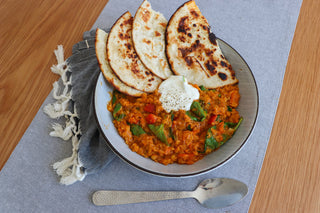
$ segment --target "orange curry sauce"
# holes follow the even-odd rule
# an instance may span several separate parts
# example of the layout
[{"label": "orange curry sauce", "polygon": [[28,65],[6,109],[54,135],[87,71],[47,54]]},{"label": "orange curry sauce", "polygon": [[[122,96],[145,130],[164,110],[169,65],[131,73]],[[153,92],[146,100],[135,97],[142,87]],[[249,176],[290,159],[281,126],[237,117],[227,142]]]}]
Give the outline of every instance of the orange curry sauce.
[{"label": "orange curry sauce", "polygon": [[[113,122],[120,135],[125,141],[131,150],[145,157],[166,165],[174,163],[183,164],[192,164],[201,159],[206,155],[216,150],[229,139],[230,139],[238,127],[242,120],[236,108],[238,106],[240,97],[239,92],[238,85],[230,85],[211,90],[193,85],[200,91],[200,97],[191,110],[187,112],[183,110],[176,111],[168,113],[164,110],[159,99],[161,94],[156,91],[151,94],[143,94],[142,97],[136,98],[114,91],[112,95],[112,100],[108,105],[108,110],[113,114],[114,118]],[[201,109],[199,114],[199,105]]]}]

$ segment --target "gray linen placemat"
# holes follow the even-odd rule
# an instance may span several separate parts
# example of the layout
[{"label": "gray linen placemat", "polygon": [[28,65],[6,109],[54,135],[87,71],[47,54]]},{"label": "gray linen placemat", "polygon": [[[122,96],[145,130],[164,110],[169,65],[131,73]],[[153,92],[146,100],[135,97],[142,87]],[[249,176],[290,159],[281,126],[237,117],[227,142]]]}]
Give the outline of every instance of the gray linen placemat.
[{"label": "gray linen placemat", "polygon": [[[284,72],[298,15],[302,0],[292,1],[288,0],[278,1],[231,0],[225,1],[215,1],[201,0],[196,3],[207,19],[216,35],[226,41],[240,53],[252,69],[258,84],[260,109],[255,128],[246,144],[239,153],[224,165],[211,172],[196,177],[179,179],[158,177],[147,174],[133,168],[118,158],[114,159],[108,166],[97,173],[86,177],[83,181],[69,186],[65,186],[58,183],[59,179],[52,169],[51,164],[71,155],[72,149],[71,143],[49,136],[51,119],[41,111],[43,107],[55,101],[50,94],[45,101],[0,174],[0,212],[164,212],[247,212],[252,198],[268,142],[276,110],[281,89]],[[99,189],[122,190],[193,190],[201,180],[214,177],[228,177],[237,179],[249,185],[249,192],[245,199],[231,207],[213,211],[203,208],[194,199],[177,200],[104,207],[95,207],[89,199],[92,193]],[[97,27],[106,28],[110,27],[119,16],[128,9],[134,14],[141,1],[122,0],[122,1],[110,0],[102,12],[92,29]],[[154,9],[163,13],[167,19],[184,1],[150,1]]]}]

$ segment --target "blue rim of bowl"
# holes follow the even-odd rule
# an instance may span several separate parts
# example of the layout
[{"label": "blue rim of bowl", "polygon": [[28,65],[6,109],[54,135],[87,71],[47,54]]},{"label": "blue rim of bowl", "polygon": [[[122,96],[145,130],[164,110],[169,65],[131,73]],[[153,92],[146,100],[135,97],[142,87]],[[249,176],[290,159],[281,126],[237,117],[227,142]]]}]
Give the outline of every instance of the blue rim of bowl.
[{"label": "blue rim of bowl", "polygon": [[207,169],[192,173],[176,175],[172,174],[166,174],[157,172],[147,169],[144,168],[134,163],[129,160],[118,151],[114,147],[102,130],[102,128],[98,120],[95,103],[95,98],[96,90],[99,78],[100,73],[97,78],[94,90],[92,101],[93,101],[93,105],[95,118],[100,134],[102,134],[109,148],[115,153],[123,160],[130,165],[146,173],[158,176],[167,177],[190,177],[206,173],[215,169],[221,166],[227,162],[231,159],[239,152],[246,142],[251,134],[253,130],[256,123],[257,118],[259,111],[259,94],[255,78],[250,67],[249,66],[242,56],[231,46],[226,42],[223,40],[219,38],[217,38],[218,42],[221,41],[224,43],[234,51],[244,62],[249,69],[251,75],[254,82],[254,85],[256,89],[257,103],[256,113],[253,124],[248,135],[237,150],[227,158],[223,161],[216,165]]}]

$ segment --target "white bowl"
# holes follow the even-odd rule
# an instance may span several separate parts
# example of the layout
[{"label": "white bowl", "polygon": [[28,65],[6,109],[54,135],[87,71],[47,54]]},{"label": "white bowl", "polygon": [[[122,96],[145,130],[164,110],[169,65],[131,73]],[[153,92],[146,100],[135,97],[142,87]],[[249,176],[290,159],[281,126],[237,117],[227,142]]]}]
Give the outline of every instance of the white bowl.
[{"label": "white bowl", "polygon": [[101,73],[98,78],[95,89],[94,100],[94,106],[96,119],[101,132],[110,148],[123,160],[138,169],[156,175],[170,177],[186,177],[201,174],[212,170],[222,165],[234,156],[238,152],[245,143],[251,133],[255,123],[258,112],[258,91],[254,77],[249,67],[243,58],[230,46],[225,42],[219,39],[217,39],[223,53],[234,69],[239,82],[239,91],[241,96],[238,108],[239,113],[243,118],[241,125],[231,139],[218,150],[211,153],[192,165],[187,165],[173,164],[165,165],[155,162],[149,158],[145,158],[130,150],[130,149],[124,141],[119,135],[112,122],[113,118],[111,113],[107,109],[107,105],[111,98],[111,92],[113,91],[113,87],[106,81]]}]

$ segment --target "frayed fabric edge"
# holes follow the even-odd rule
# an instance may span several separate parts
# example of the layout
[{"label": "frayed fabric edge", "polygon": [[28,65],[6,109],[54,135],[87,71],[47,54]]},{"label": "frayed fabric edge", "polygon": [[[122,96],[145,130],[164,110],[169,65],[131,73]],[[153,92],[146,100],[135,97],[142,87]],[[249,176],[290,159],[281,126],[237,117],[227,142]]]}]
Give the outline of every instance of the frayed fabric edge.
[{"label": "frayed fabric edge", "polygon": [[[70,67],[64,59],[64,51],[62,45],[58,45],[57,49],[54,52],[56,56],[58,64],[51,67],[52,72],[60,75],[63,86],[63,88],[59,85],[57,80],[53,85],[53,91],[52,95],[56,101],[53,103],[46,105],[43,109],[46,114],[51,118],[56,119],[63,117],[66,119],[65,126],[57,123],[52,124],[53,131],[48,134],[53,137],[58,137],[64,140],[69,140],[71,139],[73,148],[71,156],[53,164],[53,168],[60,177],[61,177],[60,182],[61,184],[68,185],[75,183],[77,181],[81,181],[85,178],[86,174],[83,170],[83,166],[78,156],[79,140],[81,133],[79,123],[75,121],[79,119],[76,109],[74,104],[73,107],[73,112],[67,109],[70,103],[72,95],[71,81],[71,77],[72,76],[68,77],[67,73],[71,72]],[[61,90],[62,88],[62,93],[58,94]]]}]

